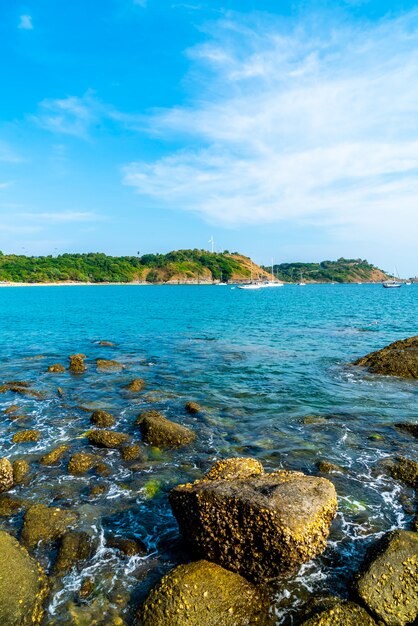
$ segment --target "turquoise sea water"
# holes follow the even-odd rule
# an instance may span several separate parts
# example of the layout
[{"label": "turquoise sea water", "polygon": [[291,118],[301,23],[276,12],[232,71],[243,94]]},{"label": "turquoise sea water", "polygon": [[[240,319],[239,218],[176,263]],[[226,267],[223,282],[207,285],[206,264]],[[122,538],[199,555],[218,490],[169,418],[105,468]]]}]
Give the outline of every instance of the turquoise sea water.
[{"label": "turquoise sea water", "polygon": [[[28,418],[14,421],[3,415],[0,424],[3,456],[13,459],[26,457],[32,464],[32,481],[11,492],[28,500],[77,509],[80,514],[80,527],[96,534],[100,540],[95,554],[82,568],[72,571],[61,583],[56,582],[45,623],[70,624],[74,614],[85,615],[88,624],[94,609],[107,616],[117,612],[131,625],[133,610],[148,588],[165,570],[190,557],[182,543],[166,497],[171,486],[201,477],[214,460],[231,456],[252,456],[261,460],[267,469],[286,468],[318,475],[317,462],[324,458],[345,468],[348,472],[329,475],[339,494],[339,513],[333,525],[327,550],[321,557],[303,567],[295,577],[278,585],[274,609],[278,624],[297,623],[298,609],[313,593],[325,591],[347,596],[349,582],[370,542],[392,527],[407,527],[411,519],[413,492],[381,473],[381,462],[398,454],[417,459],[417,440],[393,428],[396,421],[418,421],[418,382],[375,376],[346,364],[397,339],[418,334],[418,284],[387,291],[379,285],[310,285],[248,292],[227,287],[197,286],[107,286],[0,288],[1,381],[30,380],[36,389],[47,392],[45,401],[22,398],[10,393],[0,395],[0,411],[17,402]],[[53,469],[39,466],[38,458],[59,443],[68,442],[74,451],[89,449],[83,433],[89,428],[89,414],[78,407],[106,408],[117,417],[116,429],[141,439],[133,421],[140,411],[153,408],[197,431],[196,444],[177,451],[146,450],[143,461],[122,462],[117,451],[99,451],[111,469],[111,476],[68,477],[65,460]],[[113,534],[139,538],[147,544],[148,556],[127,558],[106,546],[106,538]],[[68,354],[85,353],[88,370],[84,375],[46,374],[47,365],[58,362],[67,365]],[[39,443],[11,444],[13,433],[25,428],[38,428],[43,435]],[[94,361],[98,357],[116,359],[126,366],[123,372],[98,373]],[[96,580],[92,607],[78,600],[80,583],[89,576]],[[122,386],[135,376],[146,379],[147,391],[133,399]],[[17,534],[23,520],[21,514],[0,520],[0,526]],[[205,411],[192,417],[183,410],[187,400],[197,401]],[[104,485],[107,493],[92,499],[88,490],[95,485]],[[47,568],[52,562],[53,555],[40,549],[37,555]],[[98,346],[100,339],[115,342],[114,348]],[[58,386],[63,389],[63,398],[55,392]]]}]

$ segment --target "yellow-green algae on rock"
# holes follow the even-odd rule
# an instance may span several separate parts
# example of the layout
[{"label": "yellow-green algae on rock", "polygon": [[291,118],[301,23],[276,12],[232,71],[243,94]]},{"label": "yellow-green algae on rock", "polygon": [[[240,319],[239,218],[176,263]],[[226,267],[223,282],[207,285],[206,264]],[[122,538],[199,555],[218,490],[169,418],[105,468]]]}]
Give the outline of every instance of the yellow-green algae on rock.
[{"label": "yellow-green algae on rock", "polygon": [[154,446],[165,448],[175,448],[190,444],[195,440],[196,436],[194,432],[185,426],[178,424],[169,420],[157,411],[146,411],[137,417],[136,422],[140,428],[144,442]]},{"label": "yellow-green algae on rock", "polygon": [[268,600],[258,588],[239,575],[228,571],[217,565],[204,560],[185,565],[181,565],[170,571],[150,593],[138,615],[138,626],[265,626],[268,622]]},{"label": "yellow-green algae on rock", "polygon": [[34,559],[30,557],[26,549],[14,538],[4,531],[0,531],[0,625],[5,626],[29,626],[41,623],[43,612],[43,605],[48,591],[46,579],[40,567]]},{"label": "yellow-green algae on rock", "polygon": [[[312,559],[325,549],[330,525],[337,509],[336,489],[328,479],[305,475],[301,473],[280,470],[269,474],[260,473],[260,468],[255,461],[241,459],[242,478],[235,460],[227,463],[219,474],[224,476],[229,464],[235,464],[233,478],[210,479],[216,467],[202,480],[175,487],[169,497],[171,506],[183,536],[199,556],[256,581],[262,581],[290,573],[303,563]],[[247,475],[251,461],[255,470],[254,475]]]},{"label": "yellow-green algae on rock", "polygon": [[315,615],[303,623],[302,626],[376,626],[376,622],[371,617],[365,609],[351,602],[337,604],[331,608]]},{"label": "yellow-green algae on rock", "polygon": [[418,616],[418,533],[398,530],[386,535],[372,552],[372,557],[365,567],[364,572],[357,581],[357,590],[359,595],[368,608],[380,619],[389,626],[403,626],[413,622]]}]

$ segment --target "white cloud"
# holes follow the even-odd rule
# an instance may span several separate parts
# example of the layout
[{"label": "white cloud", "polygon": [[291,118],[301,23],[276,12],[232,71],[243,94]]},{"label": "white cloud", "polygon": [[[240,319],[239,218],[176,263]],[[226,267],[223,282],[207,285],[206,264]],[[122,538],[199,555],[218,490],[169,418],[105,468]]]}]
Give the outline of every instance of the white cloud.
[{"label": "white cloud", "polygon": [[418,189],[418,14],[414,12],[401,18],[357,25],[328,23],[324,17],[294,24],[257,17],[250,19],[230,16],[214,24],[210,41],[187,52],[194,63],[188,82],[193,81],[196,93],[190,104],[156,112],[148,118],[148,130],[163,139],[176,140],[183,147],[155,161],[129,163],[124,170],[124,183],[134,187],[140,194],[168,207],[198,213],[209,221],[231,226],[295,220],[337,229],[364,229],[374,236],[408,224],[408,233],[418,226],[417,196]]},{"label": "white cloud", "polygon": [[18,27],[19,29],[28,30],[33,30],[33,26],[32,17],[29,15],[21,15],[19,20]]}]

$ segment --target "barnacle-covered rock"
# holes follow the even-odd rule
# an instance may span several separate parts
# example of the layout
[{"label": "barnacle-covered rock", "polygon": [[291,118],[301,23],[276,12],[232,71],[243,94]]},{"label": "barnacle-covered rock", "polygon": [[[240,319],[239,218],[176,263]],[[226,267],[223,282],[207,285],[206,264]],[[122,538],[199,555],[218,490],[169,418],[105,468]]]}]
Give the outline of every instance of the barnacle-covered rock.
[{"label": "barnacle-covered rock", "polygon": [[102,371],[113,370],[119,370],[124,368],[125,366],[121,363],[115,360],[113,360],[98,358],[97,360],[96,358],[96,363],[97,369]]},{"label": "barnacle-covered rock", "polygon": [[352,602],[339,602],[329,609],[316,614],[302,624],[302,626],[376,626],[376,622],[371,617],[364,608]]},{"label": "barnacle-covered rock", "polygon": [[99,460],[97,456],[91,453],[77,452],[71,456],[68,465],[68,470],[69,474],[76,475],[82,475],[86,473],[92,469],[97,465]]},{"label": "barnacle-covered rock", "polygon": [[21,431],[15,434],[12,438],[13,443],[36,442],[41,438],[41,434],[39,430],[27,430]]},{"label": "barnacle-covered rock", "polygon": [[115,422],[115,419],[113,415],[106,411],[100,409],[93,412],[90,419],[91,423],[101,428],[107,428],[113,426]]},{"label": "barnacle-covered rock", "polygon": [[14,483],[18,484],[24,481],[30,471],[30,467],[28,462],[24,459],[18,459],[13,462],[13,473]]},{"label": "barnacle-covered rock", "polygon": [[188,428],[179,424],[172,422],[156,411],[146,411],[139,416],[136,423],[139,424],[144,442],[154,446],[165,448],[174,448],[183,446],[192,443],[196,436],[194,432]]},{"label": "barnacle-covered rock", "polygon": [[67,528],[76,522],[78,515],[73,511],[59,508],[47,507],[41,504],[37,504],[30,507],[25,514],[21,538],[24,545],[30,549],[34,549],[39,542],[50,543],[60,538],[66,532]]},{"label": "barnacle-covered rock", "polygon": [[12,488],[14,482],[13,471],[13,466],[7,458],[3,457],[4,458],[0,458],[0,493],[4,492]]},{"label": "barnacle-covered rock", "polygon": [[108,430],[92,430],[87,433],[87,436],[90,444],[97,447],[108,448],[118,448],[129,440],[129,435],[120,432]]},{"label": "barnacle-covered rock", "polygon": [[418,488],[418,462],[408,458],[404,457],[398,457],[388,465],[389,472],[392,477],[403,482],[407,485],[414,488]]},{"label": "barnacle-covered rock", "polygon": [[50,451],[41,457],[40,462],[43,465],[48,465],[46,466],[52,465],[60,461],[61,459],[70,447],[70,446],[63,444]]},{"label": "barnacle-covered rock", "polygon": [[398,530],[387,534],[377,545],[373,547],[363,567],[364,571],[359,577],[356,585],[359,596],[372,613],[389,626],[402,626],[412,623],[418,616],[418,533]]},{"label": "barnacle-covered rock", "polygon": [[68,532],[62,537],[55,566],[55,571],[60,575],[64,575],[69,572],[72,567],[81,561],[88,559],[91,555],[93,551],[94,545],[93,539],[91,535],[83,531],[71,531],[73,532]]},{"label": "barnacle-covered rock", "polygon": [[169,497],[171,506],[183,536],[199,556],[214,562],[256,581],[268,579],[293,572],[297,567],[321,553],[325,548],[330,525],[337,508],[336,492],[331,482],[323,478],[307,476],[299,472],[279,471],[268,474],[261,473],[256,461],[254,463],[254,474],[246,475],[244,460],[240,460],[243,465],[241,477],[237,469],[237,477],[212,479],[210,471],[208,476],[191,484],[179,485],[172,490]]},{"label": "barnacle-covered rock", "polygon": [[13,537],[4,531],[0,531],[0,624],[7,626],[32,626],[41,622],[44,604],[48,590],[46,578],[42,570],[36,561],[32,559],[25,548]]},{"label": "barnacle-covered rock", "polygon": [[138,617],[138,626],[265,626],[268,622],[268,600],[259,589],[239,575],[228,571],[217,565],[204,560],[184,565],[180,565],[169,572],[151,591],[140,611]]},{"label": "barnacle-covered rock", "polygon": [[49,373],[62,373],[66,371],[66,369],[62,364],[56,363],[58,364],[55,364],[48,366],[47,371]]},{"label": "barnacle-covered rock", "polygon": [[83,373],[86,371],[86,367],[84,361],[86,359],[86,355],[82,354],[74,354],[69,356],[70,363],[69,367],[69,371],[73,373]]},{"label": "barnacle-covered rock", "polygon": [[370,371],[377,374],[397,376],[407,378],[418,379],[418,336],[415,336],[402,340],[397,341],[387,346],[382,349],[371,353],[355,361],[354,365],[367,367]]},{"label": "barnacle-covered rock", "polygon": [[145,388],[146,385],[144,380],[140,378],[135,378],[137,379],[134,379],[129,383],[124,388],[133,393],[137,393],[141,391]]}]

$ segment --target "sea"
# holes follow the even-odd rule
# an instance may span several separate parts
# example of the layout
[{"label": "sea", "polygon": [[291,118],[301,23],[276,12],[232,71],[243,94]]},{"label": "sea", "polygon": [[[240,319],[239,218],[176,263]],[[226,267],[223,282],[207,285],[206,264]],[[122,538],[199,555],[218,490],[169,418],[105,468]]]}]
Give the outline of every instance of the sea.
[{"label": "sea", "polygon": [[[369,546],[390,529],[409,527],[414,509],[413,491],[385,474],[385,463],[397,455],[418,459],[418,440],[393,426],[398,422],[418,422],[418,381],[377,376],[349,364],[362,355],[418,333],[418,284],[387,291],[380,285],[286,285],[280,289],[244,291],[231,286],[150,286],[124,285],[0,288],[0,335],[1,383],[11,380],[27,381],[46,396],[40,400],[9,393],[0,394],[1,455],[13,460],[25,458],[31,463],[30,480],[9,492],[27,502],[74,509],[80,514],[78,527],[97,537],[92,557],[72,569],[63,579],[53,578],[55,551],[39,547],[35,555],[51,576],[52,588],[44,624],[81,624],[134,624],[134,613],[152,585],[168,570],[193,558],[182,541],[167,499],[171,487],[200,478],[216,460],[231,457],[252,457],[260,460],[267,471],[283,468],[326,477],[333,482],[338,494],[338,509],[324,553],[275,585],[272,609],[277,625],[297,624],[303,607],[314,595],[331,594],[348,597],[351,582]],[[90,427],[90,412],[101,407],[116,416],[115,430],[130,434],[133,441],[141,442],[136,417],[145,410],[156,410],[196,431],[196,443],[174,451],[145,446],[141,460],[124,462],[117,450],[95,450],[109,467],[109,475],[70,476],[67,471],[68,456],[55,466],[43,467],[38,459],[59,444],[67,443],[72,451],[92,451],[85,436]],[[87,371],[81,375],[47,373],[47,366],[58,362],[68,367],[68,356],[77,352],[86,355]],[[146,546],[146,554],[127,556],[106,544],[110,537],[135,538]],[[13,444],[11,440],[16,431],[35,428],[41,432],[40,442]],[[0,528],[19,536],[24,514],[20,512],[13,516],[0,518]],[[96,358],[114,359],[125,365],[122,371],[98,372]],[[123,387],[138,376],[146,381],[146,389],[138,395],[129,394]],[[324,459],[341,467],[343,471],[321,475],[317,464]],[[86,578],[92,581],[94,590],[88,600],[80,599],[79,590]],[[2,411],[16,402],[25,418],[13,420]],[[191,416],[184,408],[187,401],[199,402],[202,412]],[[112,348],[98,344],[104,340],[115,343]]]}]

